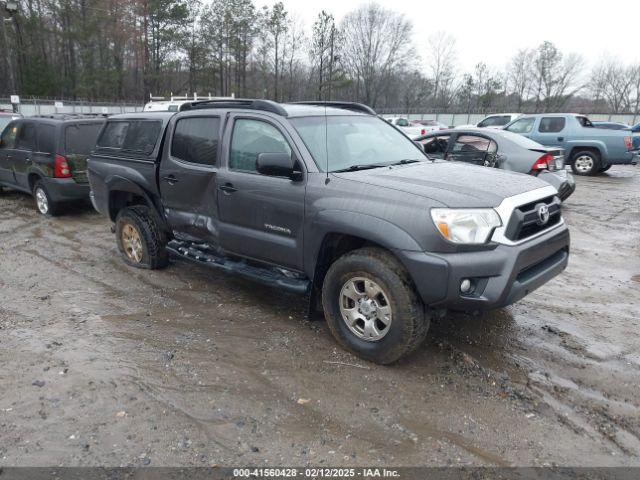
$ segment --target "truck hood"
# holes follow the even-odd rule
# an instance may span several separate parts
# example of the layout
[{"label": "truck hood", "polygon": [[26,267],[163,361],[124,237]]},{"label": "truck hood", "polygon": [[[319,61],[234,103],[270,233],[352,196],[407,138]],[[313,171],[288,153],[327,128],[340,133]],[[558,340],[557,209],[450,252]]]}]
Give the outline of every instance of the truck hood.
[{"label": "truck hood", "polygon": [[548,186],[549,184],[532,176],[498,169],[445,161],[429,161],[405,165],[333,174],[342,179],[364,183],[377,187],[396,190],[432,199],[446,206],[456,208],[497,207],[505,198]]}]

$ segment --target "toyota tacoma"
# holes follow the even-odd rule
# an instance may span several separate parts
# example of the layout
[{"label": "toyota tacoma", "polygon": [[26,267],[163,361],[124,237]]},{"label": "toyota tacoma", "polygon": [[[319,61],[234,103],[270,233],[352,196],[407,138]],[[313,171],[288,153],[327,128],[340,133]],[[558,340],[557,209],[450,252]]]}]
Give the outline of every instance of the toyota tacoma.
[{"label": "toyota tacoma", "polygon": [[419,146],[365,105],[335,102],[274,103],[268,100],[234,100],[197,101],[184,105],[180,113],[141,113],[110,117],[87,164],[94,207],[113,222],[118,248],[125,262],[135,267],[155,269],[167,266],[169,254],[220,270],[308,296],[311,311],[323,311],[331,331],[341,346],[370,361],[389,364],[416,349],[426,337],[431,317],[452,310],[473,312],[509,306],[562,272],[568,263],[570,235],[562,217],[556,189],[537,178],[521,174],[430,159]]}]

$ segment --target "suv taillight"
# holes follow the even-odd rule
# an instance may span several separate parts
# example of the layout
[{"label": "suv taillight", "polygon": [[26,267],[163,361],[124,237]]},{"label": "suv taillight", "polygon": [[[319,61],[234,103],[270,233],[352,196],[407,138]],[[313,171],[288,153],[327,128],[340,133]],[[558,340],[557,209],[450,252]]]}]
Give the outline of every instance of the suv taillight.
[{"label": "suv taillight", "polygon": [[541,157],[532,165],[531,170],[532,174],[534,172],[536,173],[541,170],[549,169],[550,164],[553,164],[554,158],[551,154],[546,154]]},{"label": "suv taillight", "polygon": [[628,151],[633,149],[633,138],[630,136],[625,136],[624,139],[625,145]]},{"label": "suv taillight", "polygon": [[69,165],[66,158],[60,155],[55,155],[54,166],[54,178],[68,178],[72,177]]},{"label": "suv taillight", "polygon": [[426,129],[423,128],[422,130],[421,128],[421,135],[425,135],[427,132],[426,133]]}]

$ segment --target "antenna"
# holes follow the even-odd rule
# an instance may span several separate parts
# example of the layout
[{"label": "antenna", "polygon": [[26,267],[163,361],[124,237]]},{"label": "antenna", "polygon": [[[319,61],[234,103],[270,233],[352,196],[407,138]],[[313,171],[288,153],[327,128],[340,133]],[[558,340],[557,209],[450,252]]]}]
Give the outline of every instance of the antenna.
[{"label": "antenna", "polygon": [[324,107],[325,133],[325,143],[326,165],[326,174],[325,185],[329,184],[330,179],[329,174],[329,162],[328,139],[328,121],[327,110],[327,106],[325,103]]}]

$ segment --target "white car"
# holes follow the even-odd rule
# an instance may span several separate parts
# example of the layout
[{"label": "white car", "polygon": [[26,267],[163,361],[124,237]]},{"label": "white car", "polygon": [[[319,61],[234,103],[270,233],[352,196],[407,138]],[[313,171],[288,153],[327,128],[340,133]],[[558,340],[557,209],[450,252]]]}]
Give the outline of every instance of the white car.
[{"label": "white car", "polygon": [[524,114],[518,113],[502,113],[500,114],[493,114],[486,117],[476,125],[466,125],[456,126],[456,128],[471,128],[475,127],[482,128],[487,128],[502,129],[506,125],[515,120]]},{"label": "white car", "polygon": [[429,130],[425,126],[419,125],[414,125],[405,117],[385,117],[384,119],[389,123],[395,126],[401,130],[406,135],[411,138],[413,138],[417,136],[426,134]]},{"label": "white car", "polygon": [[185,104],[197,101],[229,99],[234,99],[235,95],[228,97],[212,97],[211,95],[200,97],[195,93],[192,97],[185,96],[183,97],[171,96],[168,100],[163,97],[156,97],[150,96],[150,100],[144,107],[143,112],[158,112],[163,111],[176,112],[180,111],[180,107]]}]

